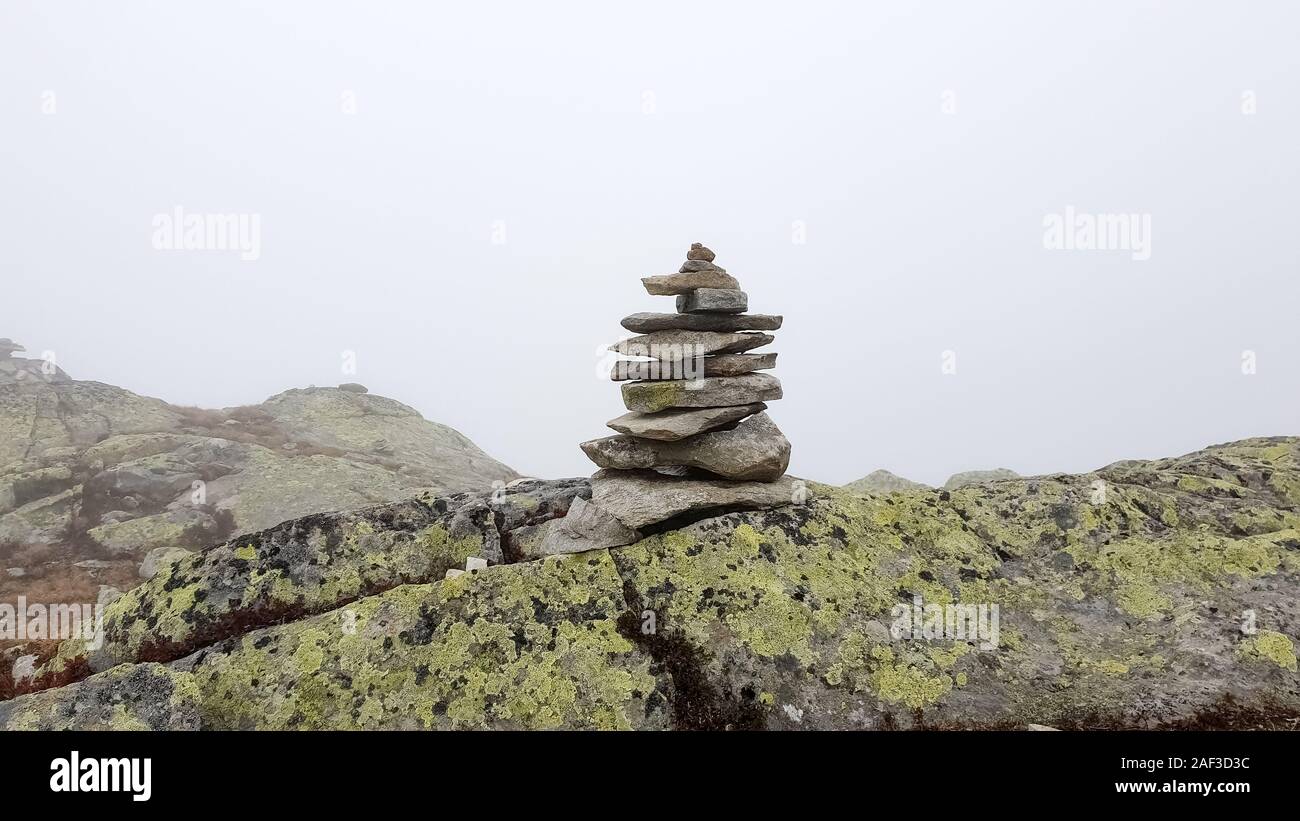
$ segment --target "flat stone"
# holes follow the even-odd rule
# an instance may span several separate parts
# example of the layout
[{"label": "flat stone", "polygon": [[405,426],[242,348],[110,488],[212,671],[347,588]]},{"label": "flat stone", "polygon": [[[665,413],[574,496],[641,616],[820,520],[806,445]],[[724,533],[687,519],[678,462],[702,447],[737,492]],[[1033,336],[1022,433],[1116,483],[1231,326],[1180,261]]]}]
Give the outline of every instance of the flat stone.
[{"label": "flat stone", "polygon": [[688,273],[710,271],[725,272],[726,269],[716,265],[712,261],[695,259],[690,259],[688,255],[688,260],[684,262],[679,271],[681,273]]},{"label": "flat stone", "polygon": [[628,413],[609,421],[606,425],[620,433],[642,438],[664,441],[674,441],[725,426],[766,409],[764,402],[744,406],[713,408],[667,410],[652,414]]},{"label": "flat stone", "polygon": [[638,530],[682,514],[713,510],[762,509],[794,504],[802,498],[800,483],[788,476],[783,476],[773,482],[745,482],[665,476],[652,470],[600,470],[591,479],[592,501],[627,525]]},{"label": "flat stone", "polygon": [[11,669],[12,679],[16,682],[22,682],[34,678],[36,674],[36,664],[39,658],[37,655],[31,654],[18,657],[15,661]]},{"label": "flat stone", "polygon": [[687,255],[687,260],[700,260],[708,262],[712,262],[715,258],[714,252],[700,243],[696,242],[691,244],[690,249]]},{"label": "flat stone", "polygon": [[727,354],[701,357],[695,359],[672,361],[634,361],[622,360],[615,362],[610,374],[611,381],[693,379],[703,376],[731,376],[774,368],[777,353],[759,354]]},{"label": "flat stone", "polygon": [[179,546],[162,546],[151,550],[145,555],[138,570],[140,578],[149,579],[174,562],[181,560],[190,555],[191,551]]},{"label": "flat stone", "polygon": [[582,498],[576,498],[565,516],[545,522],[517,539],[514,546],[519,560],[535,560],[547,556],[582,552],[632,544],[641,538],[639,533],[599,506]]},{"label": "flat stone", "polygon": [[775,368],[777,352],[759,354],[734,354],[710,356],[704,359],[704,376],[736,376],[750,373],[754,371]]},{"label": "flat stone", "polygon": [[694,380],[648,381],[626,383],[620,387],[627,410],[644,413],[652,413],[671,408],[692,408],[746,405],[780,399],[782,392],[779,380],[767,374],[751,373],[737,376],[701,378]]},{"label": "flat stone", "polygon": [[746,314],[737,315],[725,314],[678,314],[643,312],[633,314],[623,319],[620,324],[628,330],[638,333],[647,333],[664,330],[684,330],[725,332],[777,330],[781,327],[783,318],[778,315]]},{"label": "flat stone", "polygon": [[686,293],[701,288],[728,289],[739,289],[739,284],[737,280],[720,269],[689,272],[684,272],[646,277],[641,280],[649,295],[673,295]]},{"label": "flat stone", "polygon": [[744,291],[728,289],[702,288],[676,297],[676,309],[678,313],[716,313],[731,314],[744,313],[748,308],[747,295]]},{"label": "flat stone", "polygon": [[662,361],[679,361],[689,358],[713,354],[738,353],[769,344],[775,339],[773,335],[762,333],[726,333],[673,330],[640,335],[609,346],[609,350],[630,356],[648,357]]},{"label": "flat stone", "polygon": [[677,441],[658,441],[625,435],[607,437],[582,443],[581,448],[599,467],[614,469],[649,469],[661,466],[685,466],[707,471],[723,478],[741,481],[773,481],[781,476],[788,466],[791,450],[789,441],[764,411],[742,421],[733,428],[703,433]]}]

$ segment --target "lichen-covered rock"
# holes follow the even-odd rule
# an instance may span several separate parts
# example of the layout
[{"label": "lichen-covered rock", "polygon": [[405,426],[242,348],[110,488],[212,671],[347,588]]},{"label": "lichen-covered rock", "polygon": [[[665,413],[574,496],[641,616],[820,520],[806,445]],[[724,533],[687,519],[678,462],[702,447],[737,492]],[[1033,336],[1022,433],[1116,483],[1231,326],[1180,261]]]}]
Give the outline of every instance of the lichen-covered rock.
[{"label": "lichen-covered rock", "polygon": [[549,729],[572,728],[651,729],[666,727],[667,683],[653,675],[654,661],[618,632],[617,619],[624,609],[622,582],[607,551],[595,551],[464,575],[435,584],[402,586],[329,613],[229,640],[176,663],[176,667],[190,672],[202,693],[204,727],[218,729],[392,729]]},{"label": "lichen-covered rock", "polygon": [[127,662],[175,660],[199,648],[255,628],[329,610],[345,603],[401,585],[434,581],[473,557],[502,561],[502,534],[564,515],[575,497],[591,495],[586,480],[534,481],[517,483],[493,493],[417,499],[344,513],[324,514],[294,520],[255,534],[240,536],[204,551],[179,557],[104,609],[102,646],[91,648],[81,639],[62,641],[53,657],[43,660],[31,682],[10,685],[18,692],[71,680]]},{"label": "lichen-covered rock", "polygon": [[[192,676],[202,727],[630,728],[1025,728],[1283,727],[1300,716],[1296,647],[1300,616],[1300,438],[1253,439],[1155,463],[1124,462],[1085,475],[1024,478],[944,489],[861,496],[814,484],[804,503],[711,516],[617,548],[496,566],[441,582],[406,584],[279,623],[241,626],[169,665],[171,672]],[[84,688],[102,676],[42,694],[45,714],[85,700]],[[534,528],[522,514],[493,516]],[[957,607],[984,608],[966,621]]]},{"label": "lichen-covered rock", "polygon": [[691,380],[646,381],[624,383],[621,388],[624,403],[630,412],[653,413],[672,408],[695,408],[748,405],[781,399],[783,394],[780,381],[771,375],[759,373],[749,373],[731,377],[707,377]]},{"label": "lichen-covered rock", "polygon": [[290,390],[259,405],[217,410],[178,407],[104,384],[64,379],[0,381],[0,540],[13,573],[0,574],[0,601],[51,596],[60,601],[89,600],[99,582],[130,587],[146,554],[165,545],[200,550],[237,534],[260,531],[290,519],[409,498],[423,492],[445,495],[472,490],[482,491],[517,478],[511,469],[492,459],[456,430],[423,419],[415,410],[392,400],[356,391],[355,386]]},{"label": "lichen-covered rock", "polygon": [[191,675],[157,664],[122,665],[71,686],[25,696],[0,704],[0,730],[195,730],[200,728],[199,692]]},{"label": "lichen-covered rock", "polygon": [[[810,505],[708,520],[645,540],[614,554],[621,571],[636,588],[636,606],[650,609],[706,661],[705,676],[724,697],[724,714],[740,725],[824,727],[974,726],[1141,727],[1212,725],[1229,702],[1262,722],[1300,715],[1300,678],[1294,673],[1294,637],[1300,633],[1300,514],[1294,481],[1300,466],[1297,440],[1254,440],[1167,462],[1153,475],[1150,465],[1123,466],[1080,477],[1052,477],[857,500],[821,487]],[[908,610],[918,597],[927,604],[998,605],[1000,640],[989,649],[982,642],[893,636],[897,604]]]},{"label": "lichen-covered rock", "polygon": [[142,579],[149,579],[157,575],[160,569],[168,567],[174,562],[188,557],[193,552],[184,548],[173,546],[162,546],[150,551],[143,559],[138,572]]}]

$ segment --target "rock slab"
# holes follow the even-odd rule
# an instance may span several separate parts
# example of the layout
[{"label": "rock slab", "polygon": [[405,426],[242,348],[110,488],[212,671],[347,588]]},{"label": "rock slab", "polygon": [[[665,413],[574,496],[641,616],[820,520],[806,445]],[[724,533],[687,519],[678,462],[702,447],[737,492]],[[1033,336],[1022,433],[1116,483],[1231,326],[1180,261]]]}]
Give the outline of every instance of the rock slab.
[{"label": "rock slab", "polygon": [[779,380],[767,374],[751,373],[737,376],[709,377],[693,380],[631,382],[621,386],[624,403],[628,410],[643,413],[653,413],[671,408],[694,408],[745,405],[781,399],[782,392]]},{"label": "rock slab", "polygon": [[687,293],[702,288],[727,289],[739,289],[739,282],[720,268],[710,270],[692,271],[646,277],[642,278],[642,283],[650,295],[674,295]]},{"label": "rock slab", "polygon": [[668,477],[652,470],[601,470],[592,477],[591,484],[593,502],[619,519],[627,526],[639,529],[671,519],[681,514],[724,509],[760,509],[795,504],[799,497],[799,487],[802,483],[786,475],[773,482],[738,482],[693,478]]},{"label": "rock slab", "polygon": [[519,540],[516,545],[520,560],[534,560],[548,556],[582,552],[632,544],[640,539],[640,534],[600,507],[582,498],[575,498],[565,517],[548,521],[537,527],[534,533]]},{"label": "rock slab", "polygon": [[680,360],[684,358],[723,353],[739,353],[769,344],[775,339],[772,335],[763,333],[722,333],[678,330],[674,331],[662,331],[636,336],[610,346],[609,350],[628,356],[648,357],[659,360]]},{"label": "rock slab", "polygon": [[628,413],[607,422],[608,426],[622,434],[661,441],[675,441],[725,426],[766,409],[766,405],[762,403],[732,407],[668,410],[652,414]]},{"label": "rock slab", "polygon": [[748,314],[707,314],[642,312],[630,315],[621,321],[621,325],[628,330],[638,333],[647,333],[668,330],[713,331],[718,332],[763,331],[777,330],[781,327],[783,318],[778,315]]},{"label": "rock slab", "polygon": [[773,481],[781,477],[789,463],[791,448],[789,441],[764,411],[744,420],[733,428],[703,433],[682,440],[665,442],[624,435],[607,437],[582,443],[581,447],[590,459],[602,468],[619,469],[648,469],[663,466],[684,466],[704,470],[723,478],[740,481]]},{"label": "rock slab", "polygon": [[684,294],[679,294],[676,299],[676,308],[678,313],[712,313],[735,314],[744,313],[748,308],[747,294],[743,291],[724,289],[703,288]]},{"label": "rock slab", "polygon": [[732,376],[775,367],[776,353],[750,355],[744,354],[714,355],[674,361],[633,361],[621,360],[615,363],[610,374],[612,381],[693,379],[703,376]]}]

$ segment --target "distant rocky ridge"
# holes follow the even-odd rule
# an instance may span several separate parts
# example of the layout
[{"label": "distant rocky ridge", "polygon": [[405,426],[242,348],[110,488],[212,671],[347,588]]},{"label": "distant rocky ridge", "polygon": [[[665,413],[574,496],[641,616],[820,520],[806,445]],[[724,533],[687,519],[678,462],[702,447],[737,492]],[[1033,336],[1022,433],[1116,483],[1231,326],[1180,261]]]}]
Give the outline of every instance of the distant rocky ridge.
[{"label": "distant rocky ridge", "polygon": [[[1180,728],[1295,728],[1300,720],[1300,684],[1295,645],[1300,630],[1300,437],[1245,440],[1155,462],[1122,462],[1083,475],[1054,475],[897,493],[858,495],[811,482],[804,502],[735,511],[717,492],[645,497],[629,474],[622,489],[594,480],[518,480],[497,491],[421,497],[350,512],[312,515],[227,541],[164,566],[154,578],[107,606],[103,647],[68,640],[51,653],[0,656],[0,696],[29,693],[0,703],[0,729],[629,728],[633,729]],[[593,499],[641,527],[669,509],[637,510],[637,498],[714,506],[626,546],[538,558],[527,550],[540,527],[585,512]],[[909,612],[919,598],[928,604],[998,605],[998,638],[895,634],[898,606]],[[469,558],[491,566],[443,578]]]},{"label": "distant rocky ridge", "polygon": [[518,478],[513,470],[491,458],[455,429],[424,420],[412,407],[367,392],[358,384],[288,390],[258,405],[214,410],[180,407],[99,382],[77,381],[42,361],[11,357],[21,346],[0,339],[0,601],[12,601],[19,593],[34,601],[94,601],[100,584],[127,590],[166,562],[239,533],[261,530],[288,519],[404,498],[426,491],[441,494],[483,488]]},{"label": "distant rocky ridge", "polygon": [[944,489],[951,490],[971,484],[1008,480],[1020,478],[1019,474],[1014,471],[1003,468],[988,470],[980,470],[960,472],[951,476],[944,484]]},{"label": "distant rocky ridge", "polygon": [[843,486],[846,491],[857,493],[881,493],[900,492],[913,490],[926,489],[928,486],[898,476],[887,470],[879,469],[860,479]]},{"label": "distant rocky ridge", "polygon": [[[929,488],[929,486],[900,477],[887,470],[880,469],[862,478],[843,486],[845,490],[857,493],[880,493],[901,492]],[[981,470],[961,472],[951,475],[942,487],[946,490],[952,490],[969,485],[1020,478],[1019,474],[1008,469],[1000,468],[991,470]]]}]

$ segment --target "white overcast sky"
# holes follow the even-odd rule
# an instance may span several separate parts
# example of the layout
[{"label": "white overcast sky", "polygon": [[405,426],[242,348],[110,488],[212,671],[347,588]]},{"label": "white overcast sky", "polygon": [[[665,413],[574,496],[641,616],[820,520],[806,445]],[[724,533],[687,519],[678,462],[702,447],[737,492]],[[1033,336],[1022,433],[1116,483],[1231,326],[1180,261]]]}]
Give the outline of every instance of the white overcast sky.
[{"label": "white overcast sky", "polygon": [[[357,381],[462,431],[494,456],[527,474],[550,477],[591,473],[577,442],[611,433],[603,423],[622,411],[616,386],[597,377],[597,347],[620,338],[624,314],[672,308],[671,299],[646,296],[637,278],[676,270],[690,242],[703,240],[749,293],[751,310],[786,315],[774,347],[786,396],[770,412],[794,444],[792,474],[841,484],[881,467],[933,484],[958,471],[1003,466],[1025,473],[1087,470],[1119,459],[1170,456],[1243,436],[1300,434],[1300,53],[1296,2],[609,3],[7,2],[0,12],[0,335],[55,354],[70,374],[188,405],[252,404],[289,387]],[[261,258],[242,262],[237,252],[155,251],[151,220],[172,209],[260,215]],[[1142,213],[1152,217],[1151,255],[1043,248],[1043,218],[1071,206],[1087,214]],[[358,374],[340,374],[341,352],[356,352]],[[943,351],[956,353],[956,374],[941,372]],[[1257,373],[1242,374],[1243,351],[1254,351]]]}]

